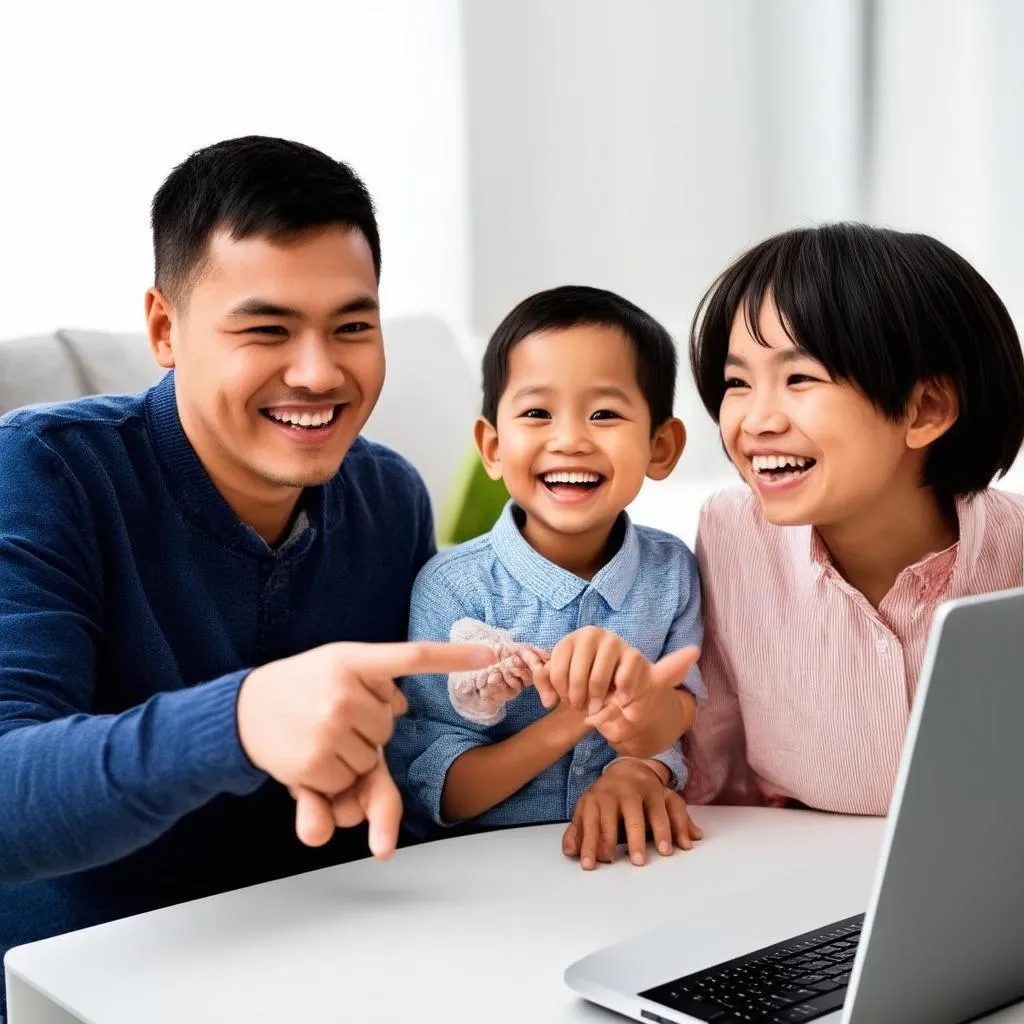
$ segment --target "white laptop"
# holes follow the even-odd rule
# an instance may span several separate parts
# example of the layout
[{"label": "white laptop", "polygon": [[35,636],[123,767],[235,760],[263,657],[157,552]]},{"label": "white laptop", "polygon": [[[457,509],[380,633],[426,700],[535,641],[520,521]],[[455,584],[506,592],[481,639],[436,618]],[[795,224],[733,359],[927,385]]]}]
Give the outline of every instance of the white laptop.
[{"label": "white laptop", "polygon": [[[565,982],[586,999],[637,1020],[665,1024],[683,1022],[786,1024],[802,1021],[863,1024],[959,1024],[1024,998],[1024,589],[945,603],[934,618],[867,914],[837,922],[821,921],[821,929],[799,936],[779,934],[775,944],[760,949],[736,948],[734,956],[695,970],[672,969],[673,952],[698,925],[669,921],[664,927],[597,952],[568,967]],[[652,963],[663,973],[652,979]],[[692,946],[685,963],[693,967]]]}]

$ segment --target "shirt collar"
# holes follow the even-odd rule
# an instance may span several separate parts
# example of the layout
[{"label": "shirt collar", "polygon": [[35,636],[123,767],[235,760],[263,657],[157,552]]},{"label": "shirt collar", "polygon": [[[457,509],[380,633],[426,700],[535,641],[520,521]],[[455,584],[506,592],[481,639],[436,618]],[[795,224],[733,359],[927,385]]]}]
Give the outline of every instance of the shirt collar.
[{"label": "shirt collar", "polygon": [[620,609],[637,577],[640,561],[640,546],[635,528],[625,511],[619,515],[624,531],[623,540],[617,552],[590,581],[581,578],[540,555],[523,537],[516,519],[523,514],[513,502],[509,501],[491,532],[490,539],[496,555],[505,568],[520,585],[557,609],[562,609],[581,595],[588,587],[594,589],[615,612]]},{"label": "shirt collar", "polygon": [[[917,579],[921,597],[933,599],[948,591],[955,580],[971,573],[979,552],[985,524],[984,503],[975,496],[969,498],[959,497],[955,499],[955,511],[958,522],[958,540],[946,548],[928,555],[902,572],[899,579],[909,574]],[[817,567],[819,574],[835,570],[830,554],[817,529],[808,528],[810,562]]]}]

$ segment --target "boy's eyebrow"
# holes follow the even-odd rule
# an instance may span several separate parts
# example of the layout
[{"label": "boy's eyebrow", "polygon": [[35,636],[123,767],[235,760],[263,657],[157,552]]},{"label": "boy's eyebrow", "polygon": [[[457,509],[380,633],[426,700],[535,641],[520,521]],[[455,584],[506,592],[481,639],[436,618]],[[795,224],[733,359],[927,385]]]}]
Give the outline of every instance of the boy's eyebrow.
[{"label": "boy's eyebrow", "polygon": [[[227,313],[227,319],[234,320],[263,317],[286,318],[300,319],[303,314],[295,308],[279,305],[268,300],[255,297],[244,300]],[[370,295],[363,295],[342,303],[331,312],[330,318],[361,312],[378,312],[379,303]]]},{"label": "boy's eyebrow", "polygon": [[[612,397],[617,398],[624,402],[629,402],[630,398],[626,391],[615,385],[610,384],[598,386],[589,390],[588,395],[595,397]],[[553,388],[542,385],[529,385],[521,388],[512,395],[512,401],[518,401],[524,398],[533,396],[542,397],[553,393]]]}]

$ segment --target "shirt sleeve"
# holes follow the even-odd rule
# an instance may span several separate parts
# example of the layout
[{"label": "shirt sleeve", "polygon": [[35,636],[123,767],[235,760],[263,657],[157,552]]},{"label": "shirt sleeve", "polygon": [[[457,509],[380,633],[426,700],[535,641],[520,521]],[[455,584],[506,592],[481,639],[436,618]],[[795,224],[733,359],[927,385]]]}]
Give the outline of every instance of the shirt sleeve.
[{"label": "shirt sleeve", "polygon": [[91,714],[97,690],[104,611],[102,571],[89,506],[64,461],[42,439],[14,425],[0,428],[0,808],[0,883],[18,882],[84,870],[122,857],[154,840],[183,816],[223,792],[245,794],[267,780],[246,758],[237,735],[236,699],[247,670],[183,690],[161,693],[120,715]]},{"label": "shirt sleeve", "polygon": [[733,672],[720,630],[716,628],[717,612],[714,587],[709,585],[711,574],[716,571],[710,542],[715,526],[707,504],[701,512],[697,542],[697,559],[704,577],[705,640],[702,649],[701,664],[707,699],[698,710],[693,727],[685,738],[684,745],[689,768],[689,779],[686,790],[687,799],[693,803],[760,804],[763,800],[747,762],[744,724]]},{"label": "shirt sleeve", "polygon": [[[441,813],[441,798],[446,777],[451,764],[461,755],[474,748],[491,742],[487,727],[469,722],[458,714],[451,704],[446,676],[442,674],[421,674],[404,678],[400,684],[409,704],[408,712],[396,720],[394,734],[386,749],[386,757],[393,776],[404,796],[414,830],[416,820],[425,818],[437,825],[448,825]],[[409,640],[448,641],[452,624],[466,617],[480,617],[469,602],[456,595],[435,563],[428,563],[414,585],[411,604]],[[471,580],[463,578],[460,583],[467,587]]]}]

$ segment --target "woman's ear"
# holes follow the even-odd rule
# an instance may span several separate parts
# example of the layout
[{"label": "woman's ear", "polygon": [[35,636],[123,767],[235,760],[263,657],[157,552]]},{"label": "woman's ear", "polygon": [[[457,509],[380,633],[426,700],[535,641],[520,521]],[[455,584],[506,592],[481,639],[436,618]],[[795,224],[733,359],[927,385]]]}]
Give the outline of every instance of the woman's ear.
[{"label": "woman's ear", "polygon": [[912,393],[908,408],[906,432],[906,442],[909,449],[920,450],[926,448],[943,435],[954,425],[959,415],[959,396],[951,380],[945,376],[918,383]]},{"label": "woman's ear", "polygon": [[501,462],[496,428],[485,417],[477,418],[474,428],[474,439],[482,460],[487,475],[493,480],[498,480],[502,478]]},{"label": "woman's ear", "polygon": [[646,474],[651,480],[663,480],[674,470],[684,450],[686,442],[686,432],[684,424],[677,418],[671,418],[655,429],[651,442],[651,451]]}]

